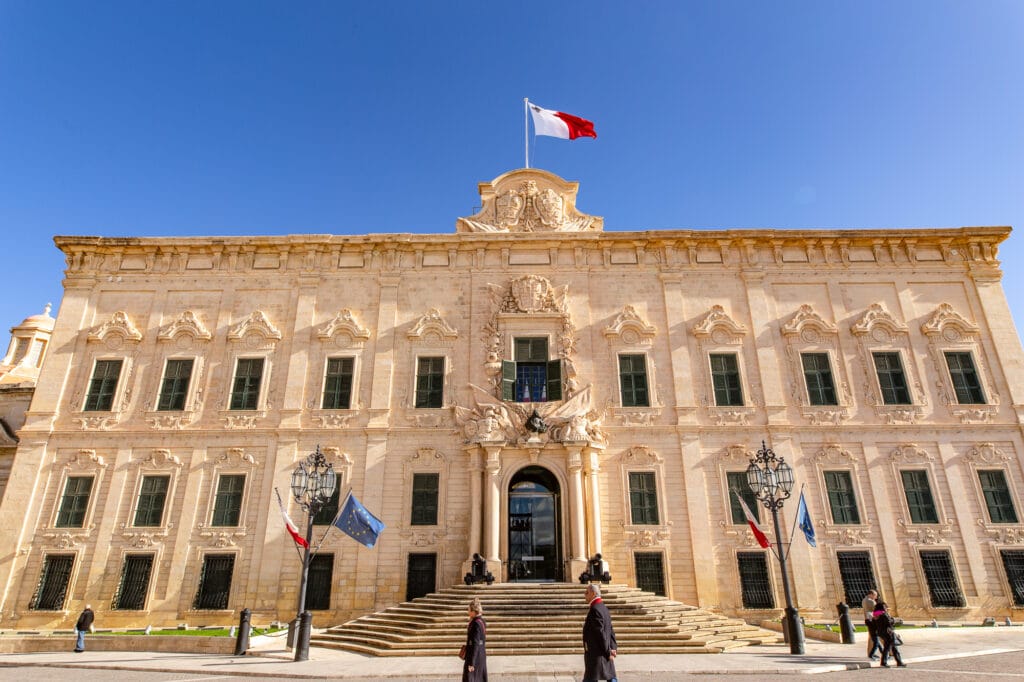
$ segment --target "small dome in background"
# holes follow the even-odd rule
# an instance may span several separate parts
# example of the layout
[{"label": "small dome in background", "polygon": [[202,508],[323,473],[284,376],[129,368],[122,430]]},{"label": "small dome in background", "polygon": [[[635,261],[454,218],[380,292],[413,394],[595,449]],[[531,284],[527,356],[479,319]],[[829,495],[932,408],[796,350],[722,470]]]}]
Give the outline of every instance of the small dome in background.
[{"label": "small dome in background", "polygon": [[13,328],[11,331],[28,329],[52,332],[54,327],[55,321],[49,314],[52,307],[52,303],[47,303],[42,314],[33,315],[27,318],[20,324]]}]

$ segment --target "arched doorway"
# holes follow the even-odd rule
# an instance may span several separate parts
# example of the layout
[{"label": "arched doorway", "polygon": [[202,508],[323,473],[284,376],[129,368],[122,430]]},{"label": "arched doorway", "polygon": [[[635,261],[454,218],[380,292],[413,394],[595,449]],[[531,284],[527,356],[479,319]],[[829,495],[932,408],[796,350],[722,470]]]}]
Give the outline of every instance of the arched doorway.
[{"label": "arched doorway", "polygon": [[508,580],[512,582],[549,582],[562,580],[562,561],[560,507],[560,487],[555,476],[547,469],[537,466],[528,466],[516,473],[509,484],[508,497]]}]

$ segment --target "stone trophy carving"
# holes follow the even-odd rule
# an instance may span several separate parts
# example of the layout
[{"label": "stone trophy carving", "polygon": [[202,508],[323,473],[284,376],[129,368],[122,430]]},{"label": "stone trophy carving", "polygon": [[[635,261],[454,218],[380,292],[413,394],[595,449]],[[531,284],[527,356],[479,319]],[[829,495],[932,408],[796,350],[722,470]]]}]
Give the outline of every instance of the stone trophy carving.
[{"label": "stone trophy carving", "polygon": [[580,213],[575,206],[578,183],[568,182],[548,172],[536,169],[521,169],[501,175],[491,183],[481,183],[479,187],[481,196],[482,210],[472,217],[458,219],[456,225],[457,232],[540,232],[561,231],[582,232],[603,230],[603,218]]},{"label": "stone trophy carving", "polygon": [[468,442],[492,442],[497,441],[516,442],[529,440],[533,442],[544,435],[550,441],[562,442],[604,442],[606,438],[601,426],[601,417],[593,407],[591,385],[584,388],[565,401],[558,403],[515,403],[499,400],[480,387],[470,384],[475,404],[474,408],[454,406],[454,419]]}]

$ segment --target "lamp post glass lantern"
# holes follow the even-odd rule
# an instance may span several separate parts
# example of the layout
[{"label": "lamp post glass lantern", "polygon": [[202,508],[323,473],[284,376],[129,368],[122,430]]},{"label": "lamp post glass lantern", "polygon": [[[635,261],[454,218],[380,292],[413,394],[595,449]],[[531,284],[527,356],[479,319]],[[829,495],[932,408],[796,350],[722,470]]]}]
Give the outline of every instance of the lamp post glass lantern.
[{"label": "lamp post glass lantern", "polygon": [[337,483],[337,478],[332,464],[327,462],[318,444],[316,450],[298,463],[292,474],[290,487],[295,500],[307,514],[306,546],[303,553],[301,578],[297,614],[289,630],[289,644],[295,647],[295,662],[308,660],[309,643],[311,630],[311,615],[305,607],[309,568],[312,558],[311,549],[314,519],[318,513],[334,494]]},{"label": "lamp post glass lantern", "polygon": [[747,483],[754,494],[764,507],[771,511],[773,520],[777,550],[776,554],[779,559],[786,605],[783,627],[792,654],[804,654],[804,636],[797,609],[793,606],[787,564],[786,546],[782,540],[779,510],[783,507],[784,501],[790,497],[794,484],[793,470],[789,465],[762,441],[762,446],[752,458],[746,473]]}]

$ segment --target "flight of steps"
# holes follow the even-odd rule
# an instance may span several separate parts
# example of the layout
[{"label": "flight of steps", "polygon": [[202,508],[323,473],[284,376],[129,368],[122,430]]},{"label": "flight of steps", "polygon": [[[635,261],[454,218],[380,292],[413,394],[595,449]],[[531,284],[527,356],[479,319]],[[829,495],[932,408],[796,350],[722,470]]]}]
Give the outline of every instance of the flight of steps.
[{"label": "flight of steps", "polygon": [[[465,641],[468,605],[473,596],[481,599],[487,624],[487,650],[489,655],[582,654],[582,626],[588,609],[584,586],[565,583],[528,584],[509,583],[501,584],[452,587],[331,628],[313,636],[310,644],[381,656],[452,656]],[[748,624],[623,585],[602,586],[603,601],[609,609],[620,653],[719,653],[730,648],[781,641],[781,636]]]}]

